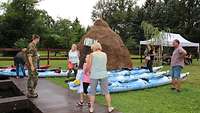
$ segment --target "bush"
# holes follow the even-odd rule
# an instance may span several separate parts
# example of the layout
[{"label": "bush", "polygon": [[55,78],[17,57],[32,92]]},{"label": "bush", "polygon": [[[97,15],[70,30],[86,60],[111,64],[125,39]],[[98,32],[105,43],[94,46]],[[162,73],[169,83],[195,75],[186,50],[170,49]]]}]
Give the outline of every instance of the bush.
[{"label": "bush", "polygon": [[14,43],[16,44],[14,44],[16,48],[26,48],[28,44],[28,40],[25,38],[21,38]]},{"label": "bush", "polygon": [[131,38],[128,38],[126,42],[125,43],[125,44],[129,50],[133,50],[139,47],[139,46],[134,38],[130,37]]}]

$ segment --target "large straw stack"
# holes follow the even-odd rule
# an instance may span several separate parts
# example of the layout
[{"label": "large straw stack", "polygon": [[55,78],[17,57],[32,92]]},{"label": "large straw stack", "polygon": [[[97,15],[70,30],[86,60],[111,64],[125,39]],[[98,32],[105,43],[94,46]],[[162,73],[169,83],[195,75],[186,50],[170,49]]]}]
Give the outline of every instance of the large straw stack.
[{"label": "large straw stack", "polygon": [[[130,57],[129,51],[128,50],[123,43],[123,42],[118,34],[117,34],[113,31],[112,30],[106,22],[100,19],[98,20],[97,20],[87,33],[83,36],[79,44],[79,47],[81,55],[85,56],[83,52],[83,43],[85,38],[89,38],[97,40],[102,44],[103,50],[106,53],[108,57],[108,69],[115,69],[124,68],[128,68],[132,67],[132,63]],[[81,59],[82,60],[84,60],[83,56]]]}]

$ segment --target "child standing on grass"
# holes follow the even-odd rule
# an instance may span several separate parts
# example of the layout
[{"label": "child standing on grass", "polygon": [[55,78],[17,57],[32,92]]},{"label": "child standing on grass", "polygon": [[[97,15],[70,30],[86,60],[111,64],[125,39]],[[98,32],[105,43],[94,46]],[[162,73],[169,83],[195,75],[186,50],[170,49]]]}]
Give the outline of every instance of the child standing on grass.
[{"label": "child standing on grass", "polygon": [[90,84],[90,72],[86,71],[87,64],[89,59],[89,55],[87,55],[85,59],[85,62],[83,66],[83,77],[81,83],[82,81],[82,85],[83,91],[84,92],[80,93],[80,101],[76,104],[79,106],[83,106],[84,102],[84,97],[88,98],[86,99],[88,102],[88,106],[90,106],[89,97],[88,92],[88,88]]}]

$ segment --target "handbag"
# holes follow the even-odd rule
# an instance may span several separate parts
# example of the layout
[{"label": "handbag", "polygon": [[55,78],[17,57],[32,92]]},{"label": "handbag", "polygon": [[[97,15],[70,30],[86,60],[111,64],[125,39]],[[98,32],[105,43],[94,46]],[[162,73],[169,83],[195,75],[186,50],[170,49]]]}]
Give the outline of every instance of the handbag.
[{"label": "handbag", "polygon": [[73,63],[70,61],[68,61],[68,69],[73,69],[74,67]]}]

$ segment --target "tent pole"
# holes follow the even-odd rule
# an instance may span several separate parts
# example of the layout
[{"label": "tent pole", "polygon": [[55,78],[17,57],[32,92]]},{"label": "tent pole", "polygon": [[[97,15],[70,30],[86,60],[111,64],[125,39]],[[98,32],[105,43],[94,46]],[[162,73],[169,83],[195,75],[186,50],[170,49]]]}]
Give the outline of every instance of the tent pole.
[{"label": "tent pole", "polygon": [[161,45],[159,45],[159,61],[158,62],[160,66],[161,60]]},{"label": "tent pole", "polygon": [[139,47],[139,51],[140,61],[142,64],[142,58],[141,49],[141,45]]},{"label": "tent pole", "polygon": [[163,52],[164,48],[163,50],[163,45],[161,45],[161,62],[160,62],[162,66],[163,58]]}]

